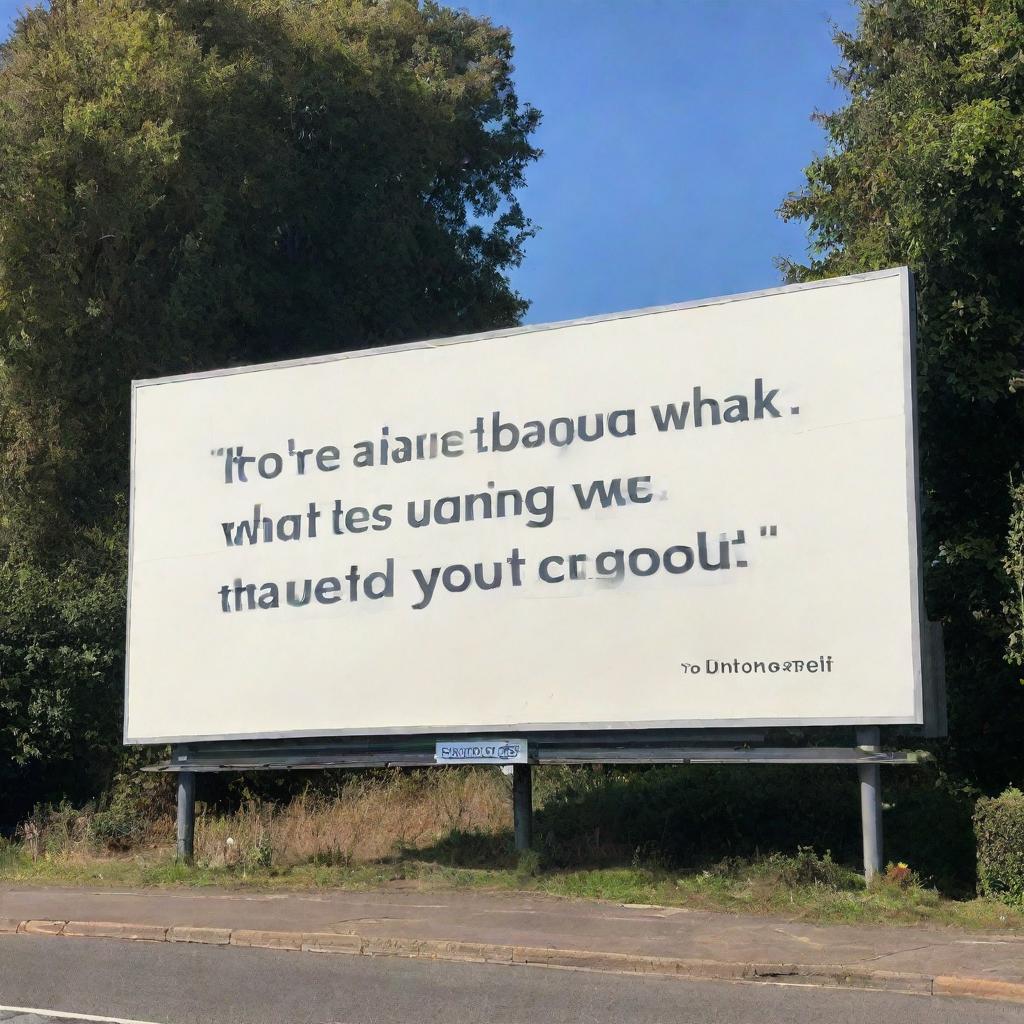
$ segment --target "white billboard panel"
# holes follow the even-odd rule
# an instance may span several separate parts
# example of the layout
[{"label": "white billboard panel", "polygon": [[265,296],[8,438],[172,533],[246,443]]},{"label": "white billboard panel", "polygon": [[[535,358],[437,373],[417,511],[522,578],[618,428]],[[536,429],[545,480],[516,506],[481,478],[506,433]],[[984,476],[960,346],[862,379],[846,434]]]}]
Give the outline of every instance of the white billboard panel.
[{"label": "white billboard panel", "polygon": [[892,271],[583,321],[134,383],[131,545],[125,742],[228,738],[541,729],[921,722],[920,604],[910,276]]}]

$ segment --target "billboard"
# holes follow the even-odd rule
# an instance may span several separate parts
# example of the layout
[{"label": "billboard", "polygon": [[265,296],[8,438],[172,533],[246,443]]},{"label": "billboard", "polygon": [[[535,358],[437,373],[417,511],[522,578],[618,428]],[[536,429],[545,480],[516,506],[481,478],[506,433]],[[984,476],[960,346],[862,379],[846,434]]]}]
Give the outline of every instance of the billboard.
[{"label": "billboard", "polygon": [[901,269],[618,315],[134,383],[133,390],[131,527],[125,742],[211,739],[615,728],[913,723],[921,721],[921,605],[915,440],[911,277]]}]

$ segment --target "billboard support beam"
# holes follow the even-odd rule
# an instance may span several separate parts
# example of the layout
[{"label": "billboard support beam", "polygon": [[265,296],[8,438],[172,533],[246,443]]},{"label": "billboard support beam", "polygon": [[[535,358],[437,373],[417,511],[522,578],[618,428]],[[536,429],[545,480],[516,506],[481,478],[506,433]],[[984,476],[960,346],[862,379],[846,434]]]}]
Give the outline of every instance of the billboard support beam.
[{"label": "billboard support beam", "polygon": [[[869,883],[882,870],[883,856],[883,837],[880,769],[877,763],[858,764],[858,773],[860,784],[864,871],[865,880]],[[878,726],[857,727],[856,736],[858,747],[866,752],[877,752],[880,748],[880,731]]]},{"label": "billboard support beam", "polygon": [[[527,745],[530,764],[739,764],[846,765],[853,768],[865,763],[911,766],[929,760],[932,755],[922,750],[881,750],[852,746],[825,746],[831,737],[817,735],[812,731],[798,737],[775,730],[755,732],[746,730],[651,730],[627,729],[603,731],[532,732],[520,742]],[[333,768],[408,767],[425,768],[437,765],[436,746],[443,734],[354,736],[194,741],[175,744],[172,758],[145,766],[143,772],[194,772],[315,770]]]},{"label": "billboard support beam", "polygon": [[512,778],[515,851],[524,851],[531,848],[532,842],[533,808],[532,777],[532,765],[528,764],[514,764]]},{"label": "billboard support beam", "polygon": [[192,864],[194,859],[195,799],[196,773],[189,771],[182,771],[178,773],[177,788],[177,796],[176,855],[178,860],[187,864]]}]

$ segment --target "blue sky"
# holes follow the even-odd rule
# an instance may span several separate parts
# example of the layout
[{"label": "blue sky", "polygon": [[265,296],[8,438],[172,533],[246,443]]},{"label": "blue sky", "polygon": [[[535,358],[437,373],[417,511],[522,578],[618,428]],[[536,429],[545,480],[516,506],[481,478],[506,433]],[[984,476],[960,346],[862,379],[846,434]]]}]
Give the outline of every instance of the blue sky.
[{"label": "blue sky", "polygon": [[[531,170],[522,203],[541,231],[529,244],[525,263],[511,275],[516,288],[533,302],[526,322],[542,322],[767,287],[780,281],[772,257],[804,254],[803,226],[781,224],[774,211],[786,193],[800,185],[802,168],[825,141],[808,117],[814,109],[832,109],[842,100],[828,78],[836,57],[828,20],[850,28],[855,20],[850,0],[467,0],[462,6],[513,29],[519,94],[545,113],[537,141],[546,154]],[[19,3],[0,0],[0,32],[4,33]]]},{"label": "blue sky", "polygon": [[522,203],[541,229],[513,280],[520,292],[534,301],[527,321],[540,322],[768,287],[780,282],[772,261],[777,255],[802,255],[806,250],[803,226],[782,224],[774,213],[786,193],[800,186],[802,168],[824,145],[823,133],[808,118],[814,109],[834,109],[842,100],[829,78],[837,59],[828,20],[851,28],[856,19],[849,0],[470,0],[469,9],[510,26],[516,44],[517,90],[545,113],[537,141],[546,154],[532,170]]}]

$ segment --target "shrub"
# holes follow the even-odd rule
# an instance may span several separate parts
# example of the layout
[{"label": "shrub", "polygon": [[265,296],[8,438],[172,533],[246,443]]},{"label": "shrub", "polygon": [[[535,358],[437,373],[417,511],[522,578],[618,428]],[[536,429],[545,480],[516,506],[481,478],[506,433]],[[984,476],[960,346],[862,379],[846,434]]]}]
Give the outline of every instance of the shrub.
[{"label": "shrub", "polygon": [[[34,805],[51,804],[62,798],[81,804],[100,790],[122,754],[119,738],[122,677],[118,624],[124,621],[123,581],[118,571],[98,576],[74,562],[54,573],[9,559],[0,565],[0,823],[12,825],[30,813]],[[0,520],[7,510],[0,498]]]},{"label": "shrub", "polygon": [[36,805],[30,816],[19,826],[17,835],[22,839],[26,852],[34,859],[39,857],[52,858],[60,857],[87,846],[89,826],[93,807],[88,805],[78,810],[65,800],[57,804]]},{"label": "shrub", "polygon": [[851,891],[863,888],[863,881],[861,877],[847,868],[835,863],[829,851],[820,856],[810,847],[799,847],[796,854],[791,856],[775,854],[767,858],[766,864],[777,869],[779,874],[779,879],[786,887],[795,888],[806,886],[818,886],[840,891]]},{"label": "shrub", "polygon": [[978,801],[974,817],[975,832],[977,841],[978,890],[985,896],[1011,904],[1024,905],[1024,793],[1011,787],[997,798],[984,798]]},{"label": "shrub", "polygon": [[174,810],[173,795],[173,780],[167,776],[132,773],[118,777],[104,806],[93,815],[88,828],[89,838],[98,846],[115,851],[126,851],[149,843],[170,841]]}]

